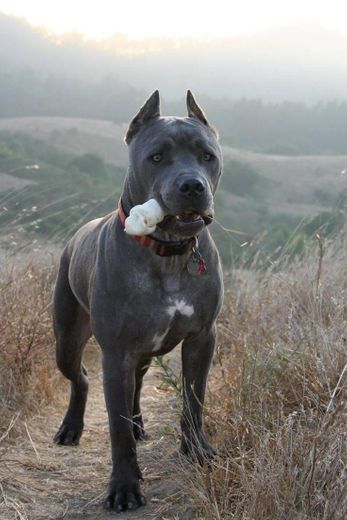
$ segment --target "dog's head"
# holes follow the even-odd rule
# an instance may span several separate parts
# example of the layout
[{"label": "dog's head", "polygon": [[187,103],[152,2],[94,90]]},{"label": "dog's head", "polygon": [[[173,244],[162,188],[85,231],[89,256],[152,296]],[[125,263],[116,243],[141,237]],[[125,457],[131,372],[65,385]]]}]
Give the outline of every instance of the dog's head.
[{"label": "dog's head", "polygon": [[167,216],[158,226],[169,233],[182,236],[194,236],[213,220],[213,197],[219,181],[222,170],[222,156],[216,131],[208,122],[204,113],[195,100],[191,92],[187,91],[187,103],[188,117],[161,117],[159,92],[155,91],[132,120],[124,140],[129,146],[129,162],[128,181],[131,187],[131,192],[138,205],[152,198],[156,199]]}]

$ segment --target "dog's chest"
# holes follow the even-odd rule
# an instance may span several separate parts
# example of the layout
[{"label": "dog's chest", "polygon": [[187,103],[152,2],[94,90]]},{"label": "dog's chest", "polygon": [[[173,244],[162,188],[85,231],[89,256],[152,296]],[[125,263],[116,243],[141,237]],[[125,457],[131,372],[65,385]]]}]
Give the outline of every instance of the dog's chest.
[{"label": "dog's chest", "polygon": [[156,353],[171,347],[176,343],[182,340],[184,336],[192,330],[197,320],[196,306],[184,295],[178,295],[166,298],[164,304],[159,311],[157,315],[156,326],[152,329],[153,333],[151,340],[151,350]]},{"label": "dog's chest", "polygon": [[156,354],[169,350],[189,335],[199,331],[205,322],[206,306],[203,291],[201,291],[194,281],[180,278],[176,276],[166,277],[161,282],[161,289],[157,294],[159,305],[155,305],[155,309],[149,332],[149,341],[151,352]]},{"label": "dog's chest", "polygon": [[[141,354],[152,356],[163,354],[169,351],[186,338],[199,333],[205,326],[213,321],[219,299],[218,295],[219,285],[211,275],[211,271],[205,276],[197,277],[191,276],[185,269],[177,270],[170,274],[143,268],[142,264],[140,269],[133,270],[131,276],[127,276],[127,285],[122,287],[121,291],[115,286],[116,292],[113,299],[117,306],[112,306],[111,299],[106,307],[115,309],[114,313],[107,322],[112,326],[112,334]],[[95,300],[95,304],[103,299]]]}]

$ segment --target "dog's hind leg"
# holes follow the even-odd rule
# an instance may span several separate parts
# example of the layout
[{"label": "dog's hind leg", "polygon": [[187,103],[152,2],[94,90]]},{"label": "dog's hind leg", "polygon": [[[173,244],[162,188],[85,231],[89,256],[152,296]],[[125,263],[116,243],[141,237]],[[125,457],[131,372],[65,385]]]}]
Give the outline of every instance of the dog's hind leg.
[{"label": "dog's hind leg", "polygon": [[68,259],[63,255],[57,280],[54,296],[54,330],[56,338],[56,358],[58,367],[63,374],[71,383],[71,390],[69,406],[63,421],[54,438],[54,443],[68,445],[77,445],[83,430],[83,421],[88,389],[87,369],[82,365],[82,356],[85,344],[91,335],[89,316],[76,299],[71,289],[68,279]]},{"label": "dog's hind leg", "polygon": [[146,358],[139,363],[136,369],[135,377],[136,379],[135,386],[134,403],[133,412],[134,432],[134,436],[136,440],[141,440],[145,439],[145,433],[142,415],[140,405],[140,401],[143,378],[150,366],[151,358]]}]

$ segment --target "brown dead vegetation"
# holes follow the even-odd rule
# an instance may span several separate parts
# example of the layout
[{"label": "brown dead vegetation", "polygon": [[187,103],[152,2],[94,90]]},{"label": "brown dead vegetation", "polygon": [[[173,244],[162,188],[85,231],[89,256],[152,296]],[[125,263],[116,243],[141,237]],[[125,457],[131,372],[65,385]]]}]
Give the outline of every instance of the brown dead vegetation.
[{"label": "brown dead vegetation", "polygon": [[198,518],[219,519],[294,519],[344,519],[347,515],[346,480],[346,390],[347,368],[346,364],[347,308],[347,241],[341,237],[336,241],[326,245],[320,241],[316,252],[299,263],[286,268],[284,272],[272,268],[262,276],[240,271],[233,274],[229,287],[224,312],[219,326],[220,352],[211,383],[206,423],[220,456],[203,468],[186,471],[186,488],[193,492]]},{"label": "brown dead vegetation", "polygon": [[[135,518],[219,519],[254,520],[342,519],[347,516],[346,491],[346,424],[347,246],[344,235],[330,243],[317,242],[317,250],[303,260],[282,270],[275,266],[260,275],[250,271],[235,270],[227,281],[226,303],[219,324],[219,348],[210,380],[206,406],[206,427],[212,442],[218,449],[218,456],[202,468],[176,456],[169,460],[164,455],[178,447],[176,405],[170,400],[174,416],[167,425],[162,422],[162,412],[168,404],[152,382],[144,394],[152,440],[139,448],[144,460],[147,494],[154,504],[133,514]],[[65,404],[55,402],[53,410],[46,412],[42,404],[50,401],[58,375],[55,368],[50,306],[54,269],[51,260],[48,266],[7,267],[2,269],[0,280],[0,402],[1,426],[0,459],[6,460],[6,466],[0,464],[0,489],[4,499],[0,511],[13,511],[6,518],[54,518],[68,507],[66,518],[77,518],[79,509],[84,518],[104,519],[101,503],[108,476],[108,430],[101,389],[91,400],[93,409],[87,415],[87,430],[78,449],[67,454],[50,443],[51,435],[59,423]],[[46,493],[56,492],[52,503],[39,501],[44,495],[42,474],[49,484],[45,484]],[[172,490],[164,487],[153,497],[157,479],[170,483]],[[92,488],[89,477],[96,460],[99,465]],[[160,457],[154,458],[152,444],[160,443]],[[171,390],[165,372],[165,393]],[[95,379],[100,382],[99,369],[94,367]],[[24,422],[35,410],[37,418]],[[51,418],[47,438],[47,417]],[[34,513],[40,505],[40,516]]]},{"label": "brown dead vegetation", "polygon": [[9,258],[5,260],[0,270],[0,418],[0,437],[6,437],[11,429],[16,429],[15,425],[19,416],[23,418],[38,409],[43,403],[51,398],[54,381],[55,368],[50,306],[52,294],[52,287],[55,275],[55,270],[52,259],[48,257],[46,266],[36,265],[30,262],[24,264]]}]

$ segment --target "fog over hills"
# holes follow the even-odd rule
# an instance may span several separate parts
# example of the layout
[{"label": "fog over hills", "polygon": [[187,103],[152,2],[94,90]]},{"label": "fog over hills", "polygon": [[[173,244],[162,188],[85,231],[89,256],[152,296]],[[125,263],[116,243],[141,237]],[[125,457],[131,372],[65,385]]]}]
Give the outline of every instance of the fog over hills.
[{"label": "fog over hills", "polygon": [[[303,251],[307,240],[318,232],[334,233],[345,221],[346,203],[347,133],[347,39],[317,27],[300,27],[236,38],[205,41],[187,40],[153,40],[133,41],[121,35],[98,42],[84,39],[81,35],[54,36],[45,29],[34,28],[24,20],[0,15],[0,189],[3,199],[0,221],[10,240],[12,231],[57,240],[67,237],[84,221],[112,210],[120,193],[127,161],[127,153],[123,138],[129,120],[155,88],[160,88],[164,115],[186,115],[185,92],[188,87],[193,90],[212,124],[219,129],[225,158],[223,182],[217,196],[218,220],[225,227],[236,231],[231,239],[223,227],[214,226],[213,232],[226,263],[245,254],[250,260],[258,251],[255,241],[250,240],[250,251],[245,253],[240,243],[266,232],[265,251],[276,254],[289,240],[294,256]],[[299,225],[294,242],[291,237]]]},{"label": "fog over hills", "polygon": [[265,101],[277,102],[285,100],[309,103],[330,99],[346,99],[347,85],[347,38],[317,26],[286,27],[273,31],[234,38],[204,41],[182,40],[157,40],[131,41],[120,34],[111,39],[99,41],[87,41],[80,35],[68,35],[59,39],[49,34],[47,30],[34,28],[24,20],[0,14],[0,55],[1,75],[19,69],[28,71],[28,69],[50,76],[68,77],[79,81],[96,83],[111,76],[124,85],[129,85],[135,89],[148,92],[159,87],[167,100],[179,99],[188,86],[200,94],[221,98],[259,98]]},{"label": "fog over hills", "polygon": [[164,114],[185,115],[184,93],[189,87],[196,94],[212,123],[218,127],[224,143],[237,148],[245,148],[264,153],[297,154],[347,154],[347,38],[318,27],[306,26],[261,33],[250,36],[209,40],[130,40],[119,34],[109,39],[97,41],[87,40],[81,35],[54,36],[45,29],[35,28],[24,20],[0,14],[0,118],[27,117],[67,117],[106,120],[121,124],[126,124],[142,104],[147,95],[156,88],[160,88]]}]

